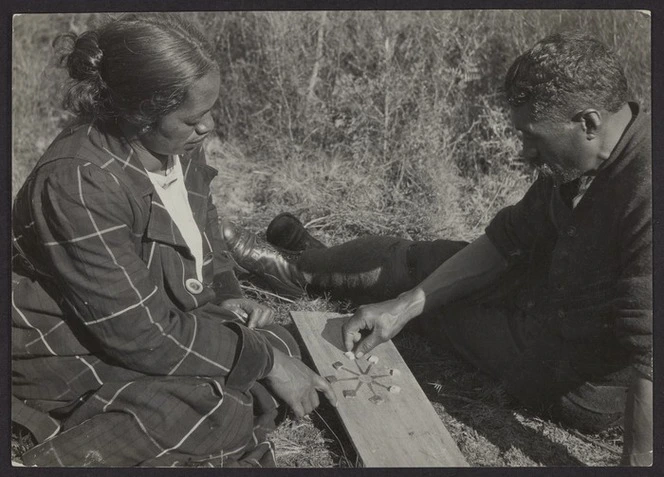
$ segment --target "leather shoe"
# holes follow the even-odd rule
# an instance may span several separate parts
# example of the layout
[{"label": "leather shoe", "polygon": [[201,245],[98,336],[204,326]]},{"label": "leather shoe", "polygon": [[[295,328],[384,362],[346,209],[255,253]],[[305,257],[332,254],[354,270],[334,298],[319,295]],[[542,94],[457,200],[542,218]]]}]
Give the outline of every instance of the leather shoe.
[{"label": "leather shoe", "polygon": [[294,296],[300,296],[304,295],[305,278],[295,265],[300,254],[278,249],[254,234],[237,226],[231,222],[222,219],[220,224],[222,235],[226,242],[231,255],[238,266],[264,280],[276,292]]},{"label": "leather shoe", "polygon": [[274,245],[283,249],[295,251],[300,251],[313,248],[326,248],[326,246],[309,234],[302,223],[291,213],[285,212],[276,216],[269,224],[266,233],[267,241]]}]

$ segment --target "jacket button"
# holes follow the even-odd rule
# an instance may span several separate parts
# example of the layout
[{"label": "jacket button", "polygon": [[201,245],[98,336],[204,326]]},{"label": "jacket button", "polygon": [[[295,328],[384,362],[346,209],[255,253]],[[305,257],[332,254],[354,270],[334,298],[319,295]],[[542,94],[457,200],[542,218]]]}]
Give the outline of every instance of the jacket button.
[{"label": "jacket button", "polygon": [[203,290],[203,286],[202,284],[199,280],[192,278],[185,280],[185,286],[188,291],[193,294],[200,294]]},{"label": "jacket button", "polygon": [[557,316],[560,318],[564,318],[566,315],[565,311],[561,309],[560,308],[557,312]]},{"label": "jacket button", "polygon": [[569,226],[566,231],[567,235],[570,237],[575,237],[577,234],[577,230],[575,226]]}]

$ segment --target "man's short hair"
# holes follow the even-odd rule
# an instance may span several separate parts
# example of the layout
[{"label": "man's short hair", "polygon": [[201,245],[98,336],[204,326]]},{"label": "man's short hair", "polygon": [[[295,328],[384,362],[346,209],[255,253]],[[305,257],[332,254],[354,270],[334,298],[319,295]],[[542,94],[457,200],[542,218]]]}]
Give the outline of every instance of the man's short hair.
[{"label": "man's short hair", "polygon": [[573,32],[566,32],[549,36],[540,41],[530,50],[518,57],[510,67],[505,78],[504,88],[509,104],[515,107],[527,103],[531,105],[534,119],[549,118],[566,118],[575,111],[589,107],[600,108],[610,112],[616,112],[626,103],[628,94],[627,82],[621,64],[613,53],[601,42],[590,36]]}]

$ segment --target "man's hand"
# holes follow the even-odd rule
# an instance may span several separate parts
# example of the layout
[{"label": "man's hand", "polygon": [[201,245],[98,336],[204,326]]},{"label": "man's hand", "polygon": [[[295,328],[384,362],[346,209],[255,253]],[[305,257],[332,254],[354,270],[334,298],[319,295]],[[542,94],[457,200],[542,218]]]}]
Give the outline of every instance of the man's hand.
[{"label": "man's hand", "polygon": [[337,406],[337,398],[332,388],[326,380],[314,372],[298,359],[290,357],[277,349],[274,349],[274,366],[266,378],[266,382],[269,388],[292,408],[296,417],[301,418],[317,408],[319,404],[318,392],[322,392],[331,404],[335,407]]},{"label": "man's hand", "polygon": [[274,322],[274,314],[272,309],[253,300],[245,298],[232,298],[224,301],[220,306],[234,313],[244,321],[248,328],[264,327]]},{"label": "man's hand", "polygon": [[[354,354],[359,358],[380,344],[389,340],[399,333],[408,321],[419,313],[413,313],[413,306],[409,306],[407,294],[402,294],[398,298],[375,304],[360,306],[356,312],[342,327],[344,345],[347,351],[353,351],[354,346],[359,342]],[[360,330],[370,330],[371,332],[366,338],[362,339]]]}]

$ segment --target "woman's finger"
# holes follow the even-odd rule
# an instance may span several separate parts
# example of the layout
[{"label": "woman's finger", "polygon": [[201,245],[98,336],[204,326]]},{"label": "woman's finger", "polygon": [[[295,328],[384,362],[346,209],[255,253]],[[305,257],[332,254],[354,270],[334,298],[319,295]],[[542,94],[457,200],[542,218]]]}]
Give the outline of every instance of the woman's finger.
[{"label": "woman's finger", "polygon": [[247,324],[248,328],[255,328],[259,322],[260,318],[260,311],[258,308],[254,307],[255,308],[252,308],[249,314],[249,319],[247,320]]},{"label": "woman's finger", "polygon": [[274,312],[272,309],[265,307],[265,312],[263,316],[261,326],[267,326],[273,323],[274,321]]},{"label": "woman's finger", "polygon": [[302,404],[303,403],[295,403],[292,407],[293,412],[296,418],[299,419],[303,417],[307,414]]},{"label": "woman's finger", "polygon": [[320,399],[319,401],[318,392],[314,389],[312,389],[310,393],[310,401],[312,405],[312,410],[317,408],[320,404]]},{"label": "woman's finger", "polygon": [[329,402],[331,403],[333,407],[337,407],[337,398],[335,393],[329,382],[320,376],[316,375],[314,382],[314,386],[317,391],[322,392]]}]

